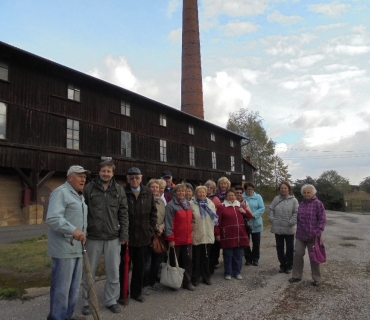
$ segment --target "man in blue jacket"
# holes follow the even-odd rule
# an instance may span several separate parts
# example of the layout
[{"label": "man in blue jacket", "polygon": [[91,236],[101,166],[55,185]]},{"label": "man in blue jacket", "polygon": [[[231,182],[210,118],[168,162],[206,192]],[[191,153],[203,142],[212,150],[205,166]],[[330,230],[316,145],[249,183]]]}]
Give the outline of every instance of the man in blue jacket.
[{"label": "man in blue jacket", "polygon": [[67,181],[52,192],[50,199],[47,215],[46,222],[49,226],[48,235],[48,254],[52,259],[52,269],[50,295],[50,312],[47,318],[49,320],[84,319],[84,317],[73,316],[75,308],[78,298],[82,272],[82,246],[77,243],[71,245],[73,239],[85,243],[86,239],[85,235],[87,223],[87,208],[82,193],[86,180],[86,173],[91,173],[79,165],[75,165],[70,167],[67,173]]}]

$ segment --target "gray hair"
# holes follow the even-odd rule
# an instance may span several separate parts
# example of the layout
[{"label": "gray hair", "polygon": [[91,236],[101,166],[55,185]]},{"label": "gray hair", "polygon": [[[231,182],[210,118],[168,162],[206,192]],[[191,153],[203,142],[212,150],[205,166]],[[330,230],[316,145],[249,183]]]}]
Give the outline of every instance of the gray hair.
[{"label": "gray hair", "polygon": [[302,186],[301,189],[301,194],[303,195],[304,190],[308,188],[311,188],[314,196],[317,192],[316,188],[311,184],[306,184]]}]

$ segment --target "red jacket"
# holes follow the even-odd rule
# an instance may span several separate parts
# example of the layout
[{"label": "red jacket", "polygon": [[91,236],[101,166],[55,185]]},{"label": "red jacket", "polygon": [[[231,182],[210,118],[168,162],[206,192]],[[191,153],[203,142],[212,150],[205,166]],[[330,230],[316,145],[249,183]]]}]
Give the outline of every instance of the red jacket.
[{"label": "red jacket", "polygon": [[173,199],[166,205],[165,222],[165,240],[170,242],[175,241],[175,246],[192,244],[192,223],[193,213],[189,203],[188,209],[184,209]]},{"label": "red jacket", "polygon": [[243,214],[239,212],[239,207],[240,203],[236,200],[232,205],[226,200],[222,205],[217,208],[218,222],[218,226],[215,226],[215,235],[220,236],[220,240],[221,248],[232,248],[240,246],[249,246],[249,240],[244,223]]}]

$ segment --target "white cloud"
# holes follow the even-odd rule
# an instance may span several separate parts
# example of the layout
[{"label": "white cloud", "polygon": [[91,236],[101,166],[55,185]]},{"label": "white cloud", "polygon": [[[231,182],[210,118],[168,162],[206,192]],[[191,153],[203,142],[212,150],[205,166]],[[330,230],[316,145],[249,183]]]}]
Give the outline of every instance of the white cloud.
[{"label": "white cloud", "polygon": [[336,1],[333,1],[335,2],[324,4],[319,4],[309,5],[308,8],[311,11],[323,14],[330,17],[337,17],[346,12],[351,8],[351,5],[349,4],[340,3]]},{"label": "white cloud", "polygon": [[225,14],[232,17],[250,16],[264,13],[267,8],[268,0],[214,0],[203,0],[203,5],[206,18],[210,18],[221,14]]},{"label": "white cloud", "polygon": [[170,0],[168,3],[167,11],[167,15],[168,17],[172,17],[173,13],[177,11],[180,7],[181,5],[181,1],[179,0]]},{"label": "white cloud", "polygon": [[179,29],[172,30],[168,36],[168,38],[171,42],[176,43],[181,43],[182,39],[182,28],[177,28]]},{"label": "white cloud", "polygon": [[303,18],[299,16],[288,16],[284,15],[277,11],[276,11],[266,17],[269,22],[275,22],[285,24],[294,24],[301,20]]},{"label": "white cloud", "polygon": [[316,26],[315,29],[315,30],[320,31],[325,31],[335,29],[341,28],[347,26],[347,23],[335,23],[337,24],[332,24]]},{"label": "white cloud", "polygon": [[258,30],[259,26],[253,23],[236,20],[232,21],[229,21],[224,28],[225,34],[225,35],[230,36],[234,36],[243,34],[256,32]]}]

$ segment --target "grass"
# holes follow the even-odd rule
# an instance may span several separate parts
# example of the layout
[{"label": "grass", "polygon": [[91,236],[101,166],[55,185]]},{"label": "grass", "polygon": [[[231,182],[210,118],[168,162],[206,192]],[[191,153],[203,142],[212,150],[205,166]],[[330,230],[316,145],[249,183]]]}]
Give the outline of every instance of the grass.
[{"label": "grass", "polygon": [[355,192],[346,193],[343,197],[347,200],[355,200],[353,199],[360,200],[370,200],[370,194],[363,191],[359,191]]}]

